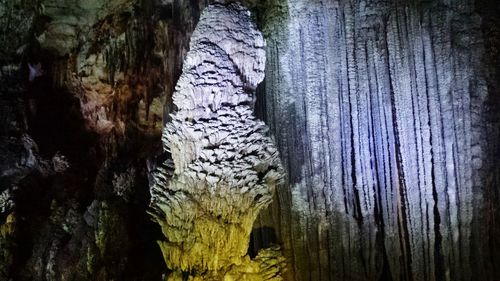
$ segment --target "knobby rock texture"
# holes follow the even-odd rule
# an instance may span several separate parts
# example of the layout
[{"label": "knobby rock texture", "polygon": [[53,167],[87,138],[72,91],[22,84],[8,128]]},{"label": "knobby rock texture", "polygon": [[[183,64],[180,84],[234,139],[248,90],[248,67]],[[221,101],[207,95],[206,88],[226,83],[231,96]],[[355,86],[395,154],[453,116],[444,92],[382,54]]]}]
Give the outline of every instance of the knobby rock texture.
[{"label": "knobby rock texture", "polygon": [[[294,280],[497,280],[499,276],[499,234],[498,229],[499,151],[498,22],[492,14],[499,11],[498,3],[486,1],[315,1],[292,0],[272,2],[263,13],[261,21],[267,40],[267,62],[263,104],[256,105],[274,133],[288,177],[286,187],[278,190],[278,199],[259,220],[263,226],[273,227],[294,267]],[[266,233],[255,234],[256,243],[266,238]]]},{"label": "knobby rock texture", "polygon": [[166,124],[162,142],[174,161],[167,160],[158,168],[151,194],[152,215],[161,226],[165,239],[159,242],[167,267],[175,271],[168,280],[200,280],[282,280],[280,273],[284,260],[277,248],[262,250],[253,261],[247,254],[250,234],[258,212],[272,201],[276,185],[280,183],[283,175],[276,148],[266,133],[266,125],[252,116],[257,84],[263,80],[265,63],[265,41],[251,19],[249,10],[238,4],[220,4],[212,4],[204,10],[191,38],[190,49],[184,62],[183,70],[172,98],[178,110],[171,114],[172,121]]}]

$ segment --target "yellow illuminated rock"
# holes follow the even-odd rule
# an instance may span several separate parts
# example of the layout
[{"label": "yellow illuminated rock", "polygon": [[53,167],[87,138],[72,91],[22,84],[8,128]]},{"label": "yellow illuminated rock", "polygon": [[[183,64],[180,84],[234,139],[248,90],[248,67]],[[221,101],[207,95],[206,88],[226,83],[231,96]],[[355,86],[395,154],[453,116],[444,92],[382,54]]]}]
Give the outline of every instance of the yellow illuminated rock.
[{"label": "yellow illuminated rock", "polygon": [[247,9],[238,4],[213,4],[204,11],[191,39],[190,49],[185,60],[182,74],[178,81],[173,99],[178,110],[171,115],[172,121],[165,126],[163,137],[164,148],[171,153],[173,163],[167,161],[156,172],[151,201],[151,214],[161,226],[165,239],[158,242],[167,266],[174,271],[167,280],[276,280],[281,280],[280,273],[284,267],[284,260],[278,248],[261,250],[253,261],[247,255],[250,232],[259,211],[271,202],[277,184],[281,182],[283,174],[277,150],[267,133],[265,124],[253,116],[254,94],[257,84],[264,79],[265,53],[265,41],[253,22]]}]

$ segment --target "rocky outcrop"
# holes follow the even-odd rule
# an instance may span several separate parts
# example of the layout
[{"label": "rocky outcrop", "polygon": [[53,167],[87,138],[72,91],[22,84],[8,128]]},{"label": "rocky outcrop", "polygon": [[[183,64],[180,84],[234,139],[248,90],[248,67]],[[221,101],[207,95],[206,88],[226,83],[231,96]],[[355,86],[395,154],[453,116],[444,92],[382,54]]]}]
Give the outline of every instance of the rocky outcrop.
[{"label": "rocky outcrop", "polygon": [[104,20],[111,15],[116,15],[126,12],[131,12],[136,1],[124,0],[107,1],[103,0],[90,0],[92,1],[82,0],[72,1],[71,4],[63,1],[49,0],[31,2],[38,2],[40,12],[47,21],[40,23],[46,25],[44,29],[40,34],[36,34],[36,39],[42,48],[59,56],[69,55],[74,53],[75,49],[81,47],[82,39],[88,36],[91,36],[93,27],[100,21]]},{"label": "rocky outcrop", "polygon": [[249,238],[253,223],[260,210],[271,202],[276,185],[280,183],[283,176],[276,148],[266,133],[265,124],[253,117],[254,92],[259,82],[263,80],[265,60],[264,39],[251,20],[249,11],[238,4],[213,4],[205,9],[191,38],[190,49],[186,57],[182,74],[178,81],[172,100],[179,110],[171,114],[172,121],[166,124],[163,136],[164,147],[172,155],[174,170],[168,171],[168,162],[163,165],[156,174],[151,199],[152,215],[161,226],[165,239],[159,242],[168,268],[175,270],[169,280],[183,280],[181,272],[186,272],[191,280],[281,280],[280,273],[283,261],[279,251],[262,252],[252,261],[247,255]]}]

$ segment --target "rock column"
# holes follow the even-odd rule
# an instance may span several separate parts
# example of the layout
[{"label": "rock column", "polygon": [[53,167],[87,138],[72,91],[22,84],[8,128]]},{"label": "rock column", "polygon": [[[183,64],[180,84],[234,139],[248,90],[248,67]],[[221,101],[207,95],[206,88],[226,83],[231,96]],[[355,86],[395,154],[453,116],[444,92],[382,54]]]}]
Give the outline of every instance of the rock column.
[{"label": "rock column", "polygon": [[276,185],[282,181],[283,175],[276,147],[268,136],[265,124],[253,116],[256,85],[264,79],[265,55],[265,41],[253,22],[247,9],[238,4],[213,4],[205,9],[191,38],[190,49],[185,60],[182,74],[177,83],[173,99],[178,111],[170,115],[172,120],[165,126],[163,137],[164,149],[170,153],[174,162],[168,161],[156,171],[151,200],[152,215],[161,226],[165,239],[159,242],[167,266],[174,271],[168,280],[180,280],[189,276],[189,280],[282,280],[279,274],[283,261],[278,249],[262,250],[252,262],[247,254],[250,233],[258,212],[271,203]]}]

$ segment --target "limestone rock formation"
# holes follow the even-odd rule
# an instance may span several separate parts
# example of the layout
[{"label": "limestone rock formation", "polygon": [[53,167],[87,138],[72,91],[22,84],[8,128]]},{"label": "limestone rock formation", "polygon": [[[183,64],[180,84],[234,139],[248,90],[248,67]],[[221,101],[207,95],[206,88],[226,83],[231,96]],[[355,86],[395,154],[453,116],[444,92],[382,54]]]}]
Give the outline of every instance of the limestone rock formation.
[{"label": "limestone rock formation", "polygon": [[[257,100],[246,93],[258,79],[259,65],[239,64],[247,60],[244,53],[238,53],[250,33],[239,33],[239,42],[225,41],[227,36],[211,36],[217,22],[238,26],[236,22],[214,18],[195,36],[212,57],[230,57],[236,64],[227,63],[227,74],[237,68],[244,90],[237,97],[255,104],[256,117],[266,122],[275,139],[287,178],[276,190],[274,201],[259,213],[250,236],[249,254],[225,271],[227,280],[242,280],[276,274],[283,261],[268,244],[278,243],[288,265],[282,279],[293,281],[382,280],[402,281],[437,280],[499,280],[500,266],[500,2],[492,0],[240,0],[248,5],[266,40],[265,79],[257,89]],[[150,202],[149,185],[155,167],[159,165],[164,177],[176,177],[170,155],[161,154],[163,125],[172,121],[172,96],[200,13],[212,0],[0,0],[0,281],[110,281],[160,281],[169,272],[156,241],[165,238],[159,225],[146,212]],[[186,172],[193,155],[201,151],[209,169],[216,163],[220,148],[209,154],[203,144],[194,143],[182,156],[178,147],[176,161],[184,162]],[[225,104],[208,100],[194,103],[197,109],[177,111],[179,115],[212,117],[211,103],[218,113]],[[200,278],[187,272],[176,271],[171,278]],[[168,196],[161,190],[179,195],[183,192],[160,188],[155,197]],[[201,131],[212,130],[225,135],[214,123]],[[228,198],[243,201],[244,195]],[[230,31],[218,28],[217,35]]]},{"label": "limestone rock formation", "polygon": [[163,136],[164,149],[170,152],[173,160],[174,171],[168,171],[169,163],[164,163],[155,176],[151,202],[153,218],[161,225],[165,240],[159,242],[167,266],[175,271],[170,280],[180,280],[180,272],[188,272],[194,280],[263,280],[280,280],[279,274],[283,261],[277,250],[271,259],[276,262],[265,263],[270,258],[258,257],[253,262],[246,256],[253,223],[260,210],[271,202],[276,185],[280,183],[283,176],[277,151],[267,134],[265,124],[253,117],[254,94],[257,84],[263,80],[265,60],[264,39],[251,20],[249,10],[238,4],[213,4],[205,9],[192,36],[190,46],[173,98],[178,110],[171,114],[172,121],[166,124]]},{"label": "limestone rock formation", "polygon": [[152,1],[119,0],[105,1],[0,0],[0,259],[0,281],[20,280],[159,280],[166,270],[161,253],[155,242],[161,233],[145,211],[149,202],[145,158],[160,148],[163,112],[170,102],[173,84],[181,70],[180,66],[188,45],[189,35],[199,14],[198,3],[183,3],[174,7],[175,17],[163,11],[173,8],[171,2],[164,4]]},{"label": "limestone rock formation", "polygon": [[498,207],[499,168],[499,100],[498,1],[467,0],[405,1],[351,1],[277,0],[263,10],[263,27],[268,45],[264,101],[261,105],[264,119],[276,138],[283,165],[287,170],[286,188],[278,189],[279,204],[273,202],[272,213],[262,216],[262,223],[273,227],[293,261],[295,280],[495,280],[500,276],[499,259],[491,259],[500,253]]}]

